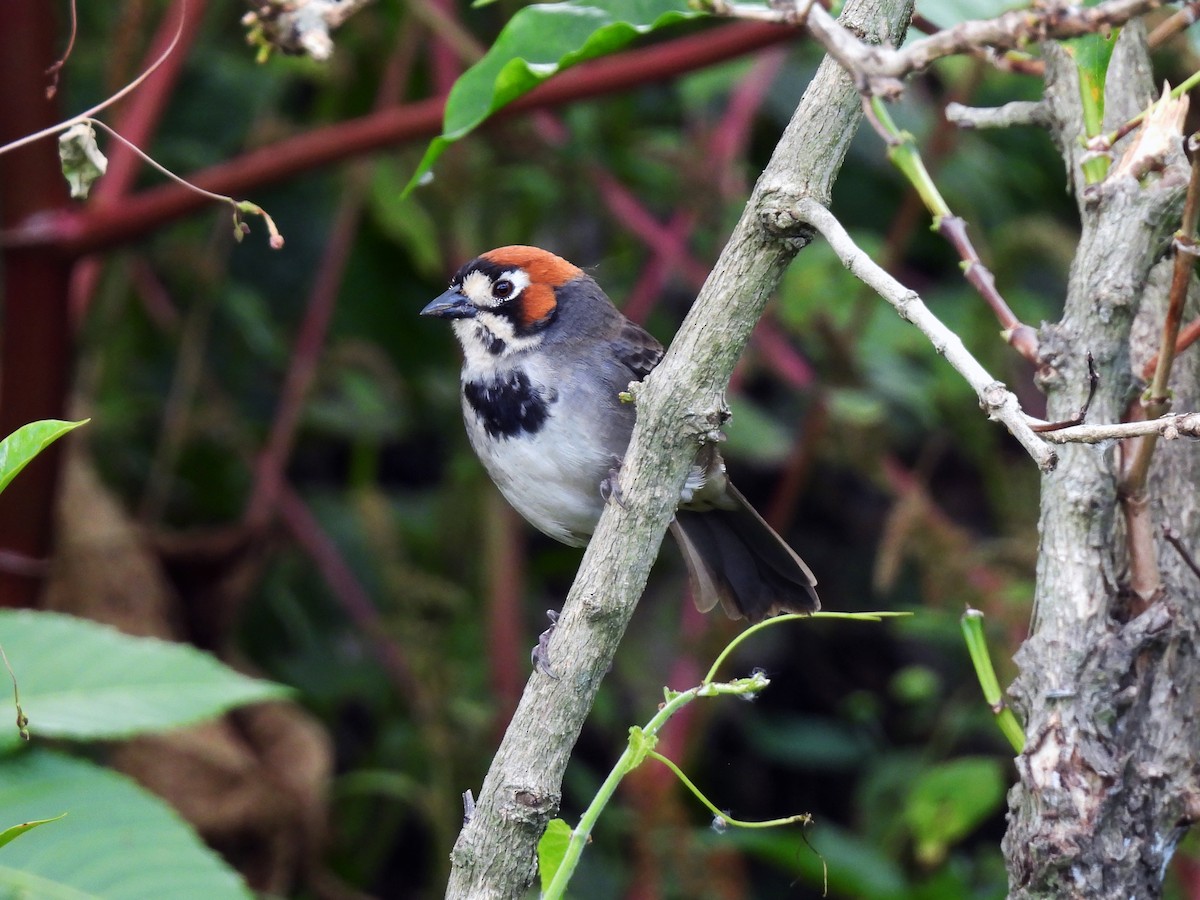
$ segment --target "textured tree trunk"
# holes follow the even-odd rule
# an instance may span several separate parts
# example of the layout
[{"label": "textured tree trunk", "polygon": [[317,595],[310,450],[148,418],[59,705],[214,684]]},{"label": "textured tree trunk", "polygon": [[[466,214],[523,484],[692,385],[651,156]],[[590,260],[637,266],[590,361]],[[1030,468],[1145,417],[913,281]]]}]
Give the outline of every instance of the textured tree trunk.
[{"label": "textured tree trunk", "polygon": [[[1012,897],[1148,898],[1160,896],[1165,869],[1185,828],[1200,816],[1198,784],[1200,668],[1197,658],[1200,581],[1181,553],[1160,537],[1159,526],[1174,527],[1186,548],[1200,547],[1200,454],[1189,441],[1159,442],[1147,491],[1163,588],[1147,602],[1129,591],[1125,529],[1118,496],[1121,448],[1114,445],[1064,445],[1057,469],[1043,477],[1040,523],[1041,542],[1032,635],[1016,656],[1022,672],[1010,691],[1026,726],[1027,744],[1018,761],[1019,782],[1010,793],[1009,829],[1004,842]],[[1142,386],[1134,375],[1157,349],[1169,276],[1150,278],[1178,226],[1189,170],[1180,152],[1162,176],[1143,184],[1126,177],[1083,189],[1077,136],[1083,133],[1074,63],[1059,47],[1048,47],[1047,96],[1055,132],[1079,201],[1082,229],[1062,321],[1042,328],[1041,378],[1052,419],[1070,418],[1087,396],[1087,354],[1093,354],[1101,379],[1088,422],[1119,422]],[[1124,28],[1108,78],[1106,130],[1144,109],[1153,93],[1143,28],[1138,24]],[[1200,358],[1194,350],[1178,359],[1172,379],[1177,410],[1197,408]]]}]

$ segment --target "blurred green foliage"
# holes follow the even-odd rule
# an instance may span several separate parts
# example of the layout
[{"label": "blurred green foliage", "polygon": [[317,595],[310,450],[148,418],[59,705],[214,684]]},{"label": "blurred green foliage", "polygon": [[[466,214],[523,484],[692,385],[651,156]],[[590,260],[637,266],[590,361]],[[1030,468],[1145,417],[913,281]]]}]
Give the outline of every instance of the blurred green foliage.
[{"label": "blurred green foliage", "polygon": [[[681,217],[683,244],[701,275],[713,261],[820,57],[800,39],[769,53],[552,111],[498,121],[446,150],[433,181],[401,201],[400,191],[422,155],[419,140],[251,191],[288,240],[278,253],[258,237],[235,246],[224,209],[191,217],[109,255],[79,335],[78,385],[92,419],[89,448],[105,478],[150,531],[211,529],[240,521],[328,246],[356,229],[285,474],[352,571],[414,679],[400,684],[381,663],[370,636],[305,548],[281,527],[264,545],[265,567],[247,592],[233,642],[266,675],[288,684],[330,731],[337,753],[328,847],[318,865],[365,893],[394,898],[440,896],[465,791],[478,786],[528,669],[528,650],[565,594],[581,554],[535,535],[503,508],[465,442],[458,410],[456,349],[449,331],[415,316],[463,260],[503,243],[538,243],[590,268],[619,305],[650,283],[646,326],[667,342],[697,289],[687,262],[668,267],[657,285],[645,280],[658,258],[613,188],[620,185],[661,227]],[[708,705],[682,723],[671,754],[718,805],[749,819],[812,812],[810,829],[717,834],[672,781],[634,780],[602,820],[573,885],[575,897],[669,897],[998,898],[1006,882],[999,848],[1011,755],[979,693],[957,626],[964,603],[986,611],[1002,684],[1027,623],[1036,549],[1037,473],[943,360],[818,244],[802,252],[787,272],[764,326],[787,347],[791,368],[768,339],[753,341],[734,380],[728,460],[741,489],[780,526],[818,574],[827,609],[912,609],[912,621],[780,629],[737,655],[736,666],[767,668],[773,685],[756,703]],[[214,1],[148,152],[181,173],[389,104],[436,94],[438,45],[404,6],[370,5],[337,34],[337,54],[326,67],[279,56],[257,67],[237,28],[240,4]],[[953,59],[916,78],[893,114],[917,139],[930,170],[1020,318],[1033,325],[1056,318],[1077,233],[1062,164],[1045,134],[1033,129],[957,133],[939,113],[950,98],[981,106],[1037,96],[1037,79],[994,71],[976,59]],[[868,129],[859,131],[835,190],[833,209],[861,243],[951,325],[988,369],[1040,412],[1030,369],[998,339],[998,328]],[[573,822],[663,684],[685,688],[734,626],[688,609],[679,560],[665,552],[580,743],[564,786],[563,817]],[[64,82],[70,110],[94,102],[135,74],[161,5],[142,2],[82,5],[79,39]],[[730,159],[714,163],[712,137],[728,132],[734,92],[756,78],[766,81]],[[504,0],[481,10],[455,9],[462,24],[486,46],[518,5]],[[1171,45],[1162,62],[1171,71],[1193,65],[1191,48]],[[296,897],[320,895],[302,880]],[[377,98],[398,71],[397,89]]]}]

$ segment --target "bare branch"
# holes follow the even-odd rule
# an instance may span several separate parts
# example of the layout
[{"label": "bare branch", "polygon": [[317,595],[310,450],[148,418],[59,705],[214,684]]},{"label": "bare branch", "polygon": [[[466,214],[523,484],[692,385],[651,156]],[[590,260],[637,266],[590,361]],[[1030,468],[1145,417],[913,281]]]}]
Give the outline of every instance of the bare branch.
[{"label": "bare branch", "polygon": [[1157,436],[1169,441],[1180,437],[1200,438],[1200,413],[1169,414],[1156,419],[1112,424],[1080,425],[1041,434],[1042,439],[1053,444],[1086,443],[1091,444],[1136,437]]},{"label": "bare branch", "polygon": [[1012,10],[992,19],[967,21],[898,49],[868,45],[840,24],[821,7],[808,0],[797,0],[793,6],[766,8],[757,5],[711,0],[714,12],[725,15],[791,24],[804,20],[810,35],[849,71],[861,93],[888,98],[897,97],[903,90],[902,78],[924,69],[937,59],[987,48],[1000,51],[1016,49],[1046,40],[1071,38],[1118,26],[1161,5],[1162,0],[1108,0],[1093,7],[1054,3],[1038,4],[1026,9]]},{"label": "bare branch", "polygon": [[894,307],[901,317],[913,324],[929,338],[934,347],[966,380],[975,391],[988,416],[1003,423],[1044,472],[1053,469],[1057,461],[1056,453],[1031,428],[1014,394],[989,374],[967,349],[960,338],[935,316],[916,293],[906,288],[879,266],[857,246],[830,211],[814,200],[804,199],[795,206],[794,214],[797,219],[810,225],[822,234],[849,271],[869,286]]},{"label": "bare branch", "polygon": [[1192,0],[1158,25],[1148,36],[1148,44],[1150,48],[1155,49],[1177,34],[1185,30],[1197,21],[1197,17],[1200,13],[1200,2]]},{"label": "bare branch", "polygon": [[1180,534],[1173,528],[1165,524],[1161,528],[1164,539],[1177,551],[1187,567],[1198,577],[1200,577],[1200,567],[1183,543]]},{"label": "bare branch", "polygon": [[951,103],[946,106],[945,113],[947,120],[962,128],[971,129],[1005,128],[1019,126],[1032,126],[1045,127],[1049,122],[1049,112],[1042,101],[1013,101],[996,108],[981,108],[971,107],[958,103]]}]

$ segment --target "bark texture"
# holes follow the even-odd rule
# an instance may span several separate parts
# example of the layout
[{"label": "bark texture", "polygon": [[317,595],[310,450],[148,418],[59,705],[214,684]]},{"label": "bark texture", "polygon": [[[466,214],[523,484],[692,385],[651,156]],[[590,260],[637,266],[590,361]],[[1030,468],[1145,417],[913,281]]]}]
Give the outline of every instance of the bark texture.
[{"label": "bark texture", "polygon": [[[860,100],[849,78],[828,58],[821,65],[761,177],[730,240],[661,364],[637,391],[638,422],[619,478],[625,505],[609,504],[589,545],[549,647],[555,679],[536,673],[528,684],[481,789],[477,805],[454,846],[447,897],[480,899],[521,897],[536,875],[536,843],[559,804],[562,778],[573,747],[641,593],[698,445],[712,437],[725,419],[724,392],[732,369],[785,267],[806,241],[796,235],[798,223],[790,211],[807,196],[825,203],[861,115]],[[911,0],[849,0],[841,20],[858,33],[897,43],[911,12]]]},{"label": "bark texture", "polygon": [[[1027,744],[1017,763],[1020,780],[1010,793],[1009,829],[1004,842],[1012,898],[1150,898],[1160,896],[1164,872],[1183,830],[1200,815],[1198,787],[1200,668],[1196,659],[1200,582],[1179,552],[1158,536],[1156,549],[1164,588],[1148,604],[1131,603],[1123,521],[1118,506],[1119,446],[1102,444],[1062,446],[1058,468],[1043,477],[1040,522],[1041,539],[1032,634],[1016,656],[1022,672],[1010,692],[1026,726]],[[1074,63],[1057,46],[1047,46],[1047,96],[1055,134],[1080,206],[1082,235],[1072,269],[1062,320],[1042,328],[1041,378],[1052,419],[1070,418],[1087,394],[1087,353],[1093,354],[1101,379],[1088,422],[1119,422],[1143,385],[1133,376],[1156,349],[1169,278],[1150,278],[1179,223],[1189,168],[1180,150],[1164,173],[1141,184],[1131,178],[1111,178],[1099,185],[1084,187],[1077,137],[1083,133]],[[1150,479],[1149,502],[1156,524],[1174,527],[1188,548],[1200,545],[1200,514],[1196,488],[1200,458],[1190,441],[1159,443]],[[1112,128],[1144,108],[1153,94],[1143,26],[1134,23],[1123,30],[1108,77],[1106,128]],[[1193,409],[1199,400],[1197,353],[1180,357],[1172,378],[1177,410]]]}]

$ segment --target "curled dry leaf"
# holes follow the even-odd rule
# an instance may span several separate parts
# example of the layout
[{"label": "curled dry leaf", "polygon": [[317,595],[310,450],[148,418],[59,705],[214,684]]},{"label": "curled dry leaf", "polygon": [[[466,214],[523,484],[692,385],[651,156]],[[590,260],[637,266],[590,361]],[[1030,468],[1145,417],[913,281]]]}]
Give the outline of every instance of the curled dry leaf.
[{"label": "curled dry leaf", "polygon": [[63,173],[70,186],[70,194],[73,199],[86,199],[92,184],[106,172],[107,160],[103,153],[98,148],[95,131],[89,122],[78,122],[59,136],[59,154]]},{"label": "curled dry leaf", "polygon": [[1182,135],[1189,104],[1189,96],[1185,94],[1178,98],[1171,98],[1169,84],[1164,83],[1160,99],[1152,104],[1132,144],[1128,147],[1110,176],[1114,178],[1129,176],[1139,180],[1152,172],[1161,171],[1165,166],[1170,153],[1181,148]]}]

